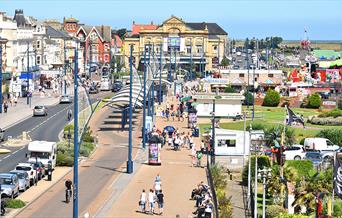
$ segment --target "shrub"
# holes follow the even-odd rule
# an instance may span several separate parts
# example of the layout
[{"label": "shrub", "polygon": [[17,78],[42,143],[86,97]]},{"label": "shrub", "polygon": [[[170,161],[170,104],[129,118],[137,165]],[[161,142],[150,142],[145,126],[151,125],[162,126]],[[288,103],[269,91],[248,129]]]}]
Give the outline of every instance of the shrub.
[{"label": "shrub", "polygon": [[326,129],[322,130],[315,136],[319,137],[326,138],[330,140],[332,142],[337,145],[342,146],[342,129]]},{"label": "shrub", "polygon": [[308,174],[309,171],[313,170],[313,165],[311,161],[309,160],[289,160],[285,161],[285,167],[287,167],[295,169],[298,176],[298,177],[302,177]]},{"label": "shrub", "polygon": [[243,105],[253,105],[253,94],[250,92],[249,91],[247,95],[247,91],[244,95],[245,99],[243,103],[245,104]]},{"label": "shrub", "polygon": [[25,206],[27,204],[23,201],[18,199],[10,199],[5,202],[5,207],[10,208],[21,208]]},{"label": "shrub", "polygon": [[280,94],[276,91],[271,89],[270,88],[267,92],[263,102],[263,106],[277,107],[279,105],[280,99]]},{"label": "shrub", "polygon": [[332,117],[336,118],[337,117],[342,116],[342,110],[338,109],[335,109],[319,114],[318,117]]},{"label": "shrub", "polygon": [[339,100],[338,103],[337,107],[338,105],[338,109],[342,110],[342,100]]},{"label": "shrub", "polygon": [[310,123],[317,125],[321,125],[334,126],[338,126],[342,125],[342,116],[338,116],[339,117],[313,117],[309,120],[309,124]]},{"label": "shrub", "polygon": [[226,87],[225,86],[224,92],[227,93],[236,93],[236,90],[230,86]]},{"label": "shrub", "polygon": [[318,109],[320,106],[322,102],[321,98],[319,94],[315,93],[316,94],[313,94],[309,96],[308,97],[307,108],[311,108]]},{"label": "shrub", "polygon": [[[270,167],[270,161],[268,157],[269,156],[262,155],[264,156],[258,156],[258,162],[257,160],[258,166],[258,168],[263,168]],[[245,185],[247,185],[248,181],[248,161],[244,168],[242,174],[242,183]],[[253,180],[255,173],[255,156],[252,156],[251,159],[251,177]]]},{"label": "shrub", "polygon": [[266,218],[273,218],[277,216],[281,213],[285,213],[286,211],[282,206],[276,205],[269,205],[268,207],[267,205],[266,212]]},{"label": "shrub", "polygon": [[296,214],[280,213],[279,215],[274,218],[310,218],[313,216],[308,216],[304,215]]},{"label": "shrub", "polygon": [[67,166],[69,167],[73,166],[73,157],[70,155],[59,152],[57,154],[56,165],[59,166]]}]

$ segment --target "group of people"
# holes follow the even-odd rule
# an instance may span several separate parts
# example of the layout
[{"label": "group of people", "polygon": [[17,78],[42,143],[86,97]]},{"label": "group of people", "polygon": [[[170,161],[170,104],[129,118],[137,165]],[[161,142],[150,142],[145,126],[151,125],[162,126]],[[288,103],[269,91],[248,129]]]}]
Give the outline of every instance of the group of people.
[{"label": "group of people", "polygon": [[[155,204],[157,203],[159,211],[159,215],[163,215],[164,199],[164,195],[161,187],[162,187],[161,179],[159,175],[160,174],[158,174],[155,179],[154,184],[154,188],[150,189],[148,195],[145,190],[144,188],[142,191],[139,201],[139,205],[142,213],[146,213],[155,214]],[[146,209],[146,204],[148,203],[149,210]]]},{"label": "group of people", "polygon": [[212,218],[213,206],[212,196],[210,191],[210,187],[202,181],[192,190],[192,191],[190,200],[191,199],[196,201],[195,205],[197,209],[192,213],[198,216],[195,217],[200,218],[204,217],[207,218]]},{"label": "group of people", "polygon": [[4,113],[7,113],[9,107],[9,103],[12,107],[13,105],[16,106],[18,102],[18,96],[16,94],[12,94],[8,93],[7,95],[7,99],[3,101],[3,105],[2,105]]},{"label": "group of people", "polygon": [[167,119],[165,120],[169,121],[171,116],[173,122],[174,120],[175,122],[176,117],[178,121],[184,121],[186,117],[186,114],[184,113],[185,109],[185,106],[183,102],[182,102],[178,104],[180,105],[174,106],[176,105],[167,103],[166,106],[165,110],[162,110],[161,113],[162,117]]},{"label": "group of people", "polygon": [[191,147],[195,147],[195,144],[192,136],[189,131],[187,134],[185,132],[179,133],[181,132],[177,129],[176,128],[172,134],[168,134],[168,145],[174,148],[174,150],[178,150],[181,148],[188,148],[189,150],[193,148]]}]

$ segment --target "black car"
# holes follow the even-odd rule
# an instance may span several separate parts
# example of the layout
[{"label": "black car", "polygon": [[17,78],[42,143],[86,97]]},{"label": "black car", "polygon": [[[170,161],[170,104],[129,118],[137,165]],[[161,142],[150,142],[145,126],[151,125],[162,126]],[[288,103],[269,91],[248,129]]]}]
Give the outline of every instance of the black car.
[{"label": "black car", "polygon": [[121,90],[123,86],[122,83],[115,82],[112,86],[111,92],[112,91],[113,92],[117,92]]},{"label": "black car", "polygon": [[93,86],[90,86],[89,90],[89,94],[95,94],[99,93],[99,90],[97,86],[95,85],[91,85]]}]

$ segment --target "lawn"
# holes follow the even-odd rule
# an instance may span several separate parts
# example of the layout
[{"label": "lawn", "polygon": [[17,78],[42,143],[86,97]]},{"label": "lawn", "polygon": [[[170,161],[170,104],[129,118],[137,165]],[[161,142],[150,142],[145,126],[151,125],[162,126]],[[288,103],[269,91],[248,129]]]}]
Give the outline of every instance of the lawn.
[{"label": "lawn", "polygon": [[[255,118],[253,122],[255,124],[261,124],[269,128],[273,126],[279,125],[283,124],[284,120],[285,112],[285,108],[276,107],[276,108],[271,107],[255,106]],[[342,126],[328,126],[314,125],[306,123],[307,128],[304,129],[302,126],[294,127],[289,127],[295,131],[296,138],[298,144],[302,138],[312,137],[316,135],[321,129],[334,128],[342,128]],[[220,123],[220,127],[226,129],[239,130],[243,130],[244,126],[244,121],[234,121],[236,122]],[[297,114],[302,114],[306,118],[309,116],[319,114],[319,111],[314,109],[296,108],[292,110]],[[200,124],[200,134],[205,133],[211,126],[211,124]],[[245,123],[248,130],[251,122],[252,124],[250,117]],[[243,110],[247,110],[246,106]],[[250,114],[247,116],[249,117],[252,115]]]}]

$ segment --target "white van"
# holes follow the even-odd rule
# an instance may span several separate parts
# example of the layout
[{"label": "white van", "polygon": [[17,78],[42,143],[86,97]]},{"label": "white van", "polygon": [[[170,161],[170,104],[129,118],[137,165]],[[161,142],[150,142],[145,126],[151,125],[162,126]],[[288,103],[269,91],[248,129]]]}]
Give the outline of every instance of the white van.
[{"label": "white van", "polygon": [[28,160],[29,162],[33,162],[37,160],[42,162],[47,169],[48,166],[48,162],[51,161],[52,165],[52,169],[54,169],[56,164],[57,150],[57,143],[55,142],[41,141],[33,141],[29,143],[28,148]]},{"label": "white van", "polygon": [[339,149],[340,148],[338,145],[334,145],[331,141],[325,138],[306,138],[304,141],[304,147],[307,149],[311,149],[321,151],[334,151]]}]

